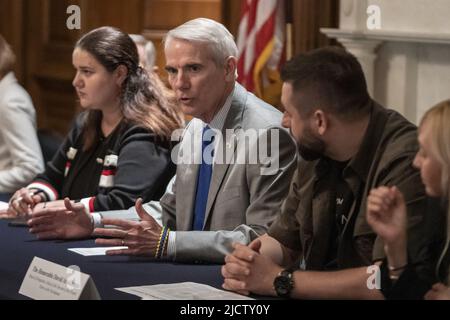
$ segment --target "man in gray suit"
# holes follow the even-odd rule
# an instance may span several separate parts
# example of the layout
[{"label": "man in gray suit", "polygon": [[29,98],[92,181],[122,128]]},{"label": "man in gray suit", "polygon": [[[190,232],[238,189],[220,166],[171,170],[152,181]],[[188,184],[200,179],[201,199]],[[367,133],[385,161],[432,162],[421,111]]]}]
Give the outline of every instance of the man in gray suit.
[{"label": "man in gray suit", "polygon": [[[170,84],[174,90],[184,112],[193,117],[182,134],[180,143],[174,157],[177,164],[176,178],[158,204],[152,203],[143,208],[141,202],[137,201],[135,209],[127,211],[116,211],[96,213],[93,217],[95,226],[112,225],[120,228],[96,228],[94,234],[98,236],[106,236],[114,239],[97,239],[97,244],[114,246],[123,245],[129,248],[109,251],[108,254],[150,255],[159,258],[174,259],[178,261],[196,261],[223,262],[224,255],[231,251],[231,242],[249,243],[253,239],[266,232],[288,191],[290,181],[296,166],[296,145],[287,131],[281,127],[282,113],[249,93],[236,82],[237,48],[232,36],[224,26],[212,20],[200,18],[188,22],[170,31],[165,40],[166,68]],[[78,206],[68,203],[69,210],[74,210]],[[162,215],[162,227],[158,221],[158,214]]]}]

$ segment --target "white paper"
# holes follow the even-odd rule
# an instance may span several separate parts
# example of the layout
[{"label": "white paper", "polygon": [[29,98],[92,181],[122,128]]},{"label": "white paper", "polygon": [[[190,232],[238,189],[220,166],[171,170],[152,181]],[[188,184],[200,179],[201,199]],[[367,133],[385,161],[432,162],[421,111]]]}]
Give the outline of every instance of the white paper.
[{"label": "white paper", "polygon": [[7,210],[9,206],[10,205],[6,202],[0,201],[0,210]]},{"label": "white paper", "polygon": [[254,299],[241,295],[227,291],[217,289],[207,285],[191,282],[185,282],[181,283],[152,285],[122,288],[116,288],[116,290],[138,296],[145,300],[254,300]]},{"label": "white paper", "polygon": [[83,248],[69,248],[68,250],[75,253],[85,256],[99,256],[106,255],[106,251],[113,250],[123,249],[127,249],[129,248],[124,246],[120,246],[118,247],[103,247]]}]

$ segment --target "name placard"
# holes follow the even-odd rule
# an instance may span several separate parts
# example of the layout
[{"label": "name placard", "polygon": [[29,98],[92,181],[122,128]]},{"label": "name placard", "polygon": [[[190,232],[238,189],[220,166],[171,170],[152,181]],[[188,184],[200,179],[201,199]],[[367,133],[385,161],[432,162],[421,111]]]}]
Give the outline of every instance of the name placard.
[{"label": "name placard", "polygon": [[81,272],[77,266],[65,267],[35,256],[29,267],[21,286],[19,293],[35,300],[99,300],[100,297],[93,281],[90,276]]}]

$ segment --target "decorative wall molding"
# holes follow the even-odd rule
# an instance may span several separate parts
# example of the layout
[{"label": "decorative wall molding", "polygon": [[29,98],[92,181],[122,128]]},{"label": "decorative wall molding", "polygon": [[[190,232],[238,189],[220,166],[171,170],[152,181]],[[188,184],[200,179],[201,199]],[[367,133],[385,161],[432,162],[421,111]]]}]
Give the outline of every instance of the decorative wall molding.
[{"label": "decorative wall molding", "polygon": [[[424,112],[439,101],[450,98],[450,19],[450,0],[340,0],[340,16],[339,28],[321,28],[321,32],[326,34],[328,38],[337,40],[341,44],[359,60],[365,73],[369,91],[373,98],[382,104],[398,111],[413,122],[418,123]],[[380,14],[380,29],[369,30],[367,23],[370,15],[369,6],[378,6]]]},{"label": "decorative wall molding", "polygon": [[347,30],[331,28],[321,28],[321,32],[325,34],[329,37],[340,41],[339,39],[345,40],[346,39],[362,41],[365,40],[373,40],[391,42],[425,43],[437,44],[450,45],[450,34],[422,33],[415,32],[377,31],[370,31],[364,32],[352,30]]}]

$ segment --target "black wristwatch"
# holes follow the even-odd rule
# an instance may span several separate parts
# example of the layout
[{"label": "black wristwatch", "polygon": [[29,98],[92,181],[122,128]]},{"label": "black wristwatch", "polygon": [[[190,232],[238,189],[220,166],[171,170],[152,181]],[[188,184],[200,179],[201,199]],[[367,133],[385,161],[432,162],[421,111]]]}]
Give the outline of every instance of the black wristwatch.
[{"label": "black wristwatch", "polygon": [[285,269],[287,270],[282,270],[274,280],[273,285],[276,292],[278,296],[284,298],[288,298],[294,286],[293,275],[293,270],[291,269]]}]

